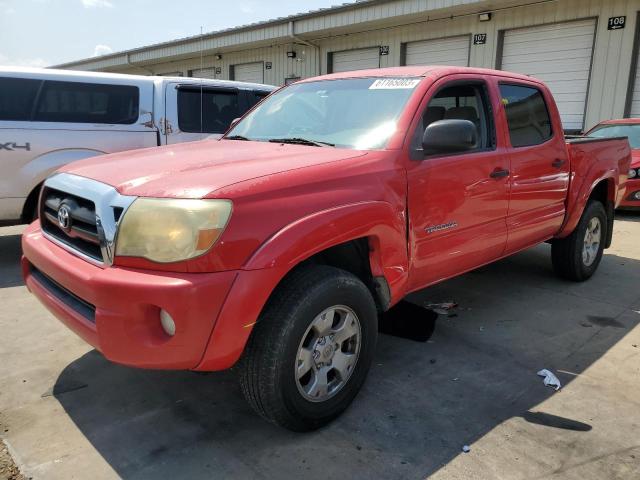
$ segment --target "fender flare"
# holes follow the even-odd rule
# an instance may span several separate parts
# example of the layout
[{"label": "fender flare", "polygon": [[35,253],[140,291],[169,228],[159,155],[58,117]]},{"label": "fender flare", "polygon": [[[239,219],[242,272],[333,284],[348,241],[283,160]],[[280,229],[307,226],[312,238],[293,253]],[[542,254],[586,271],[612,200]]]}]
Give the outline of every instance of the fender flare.
[{"label": "fender flare", "polygon": [[105,154],[106,152],[94,149],[88,149],[67,148],[47,152],[30,160],[20,168],[18,175],[24,179],[25,185],[29,185],[29,191],[25,192],[26,196],[32,192],[34,188],[44,181],[49,175],[62,166],[75,161]]},{"label": "fender flare", "polygon": [[313,213],[287,225],[273,235],[257,249],[241,269],[246,270],[253,270],[269,268],[284,268],[288,270],[314,255],[336,245],[360,238],[368,238],[371,274],[375,277],[384,277],[390,289],[390,303],[394,304],[405,295],[408,278],[408,258],[405,211],[396,211],[388,202],[378,201],[371,201],[344,205]]},{"label": "fender flare", "polygon": [[408,262],[405,211],[395,211],[388,202],[375,201],[345,205],[313,213],[285,226],[265,241],[248,260],[239,272],[216,321],[207,347],[200,362],[194,370],[207,371],[227,369],[237,362],[243,351],[253,328],[268,299],[281,281],[296,265],[317,253],[331,247],[354,239],[365,238],[369,239],[370,265],[373,277],[384,276],[390,290],[390,304],[397,302],[405,295],[408,278]]},{"label": "fender flare", "polygon": [[[556,236],[556,238],[564,238],[570,235],[576,227],[579,222],[583,212],[591,195],[597,186],[603,182],[607,182],[607,203],[615,204],[616,200],[616,185],[614,172],[610,171],[606,171],[590,183],[583,181],[580,185],[578,193],[568,202],[567,215],[564,223],[561,229]],[[612,219],[610,219],[611,226],[608,226],[608,231],[612,230]],[[609,212],[608,204],[604,204],[604,208]],[[607,243],[611,243],[608,238]],[[575,180],[571,182],[574,184]]]}]

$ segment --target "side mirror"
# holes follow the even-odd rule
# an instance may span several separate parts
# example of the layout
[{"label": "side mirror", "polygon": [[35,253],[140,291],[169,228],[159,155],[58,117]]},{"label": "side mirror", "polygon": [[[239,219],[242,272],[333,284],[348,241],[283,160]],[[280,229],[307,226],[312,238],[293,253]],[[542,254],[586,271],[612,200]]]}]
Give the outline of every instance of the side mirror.
[{"label": "side mirror", "polygon": [[436,121],[430,124],[424,131],[422,142],[422,147],[425,154],[452,153],[466,151],[475,148],[477,144],[477,130],[475,124],[469,120],[453,119]]}]

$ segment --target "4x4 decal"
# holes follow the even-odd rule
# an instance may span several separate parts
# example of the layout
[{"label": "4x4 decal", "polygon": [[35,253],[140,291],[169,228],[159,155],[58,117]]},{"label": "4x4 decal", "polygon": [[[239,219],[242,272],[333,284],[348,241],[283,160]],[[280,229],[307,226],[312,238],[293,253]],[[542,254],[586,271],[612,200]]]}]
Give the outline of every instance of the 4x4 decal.
[{"label": "4x4 decal", "polygon": [[26,151],[30,151],[31,150],[29,141],[24,143],[26,144],[22,145],[18,145],[17,143],[13,142],[8,142],[6,143],[0,143],[0,150],[3,150],[14,151],[18,149],[22,149]]}]

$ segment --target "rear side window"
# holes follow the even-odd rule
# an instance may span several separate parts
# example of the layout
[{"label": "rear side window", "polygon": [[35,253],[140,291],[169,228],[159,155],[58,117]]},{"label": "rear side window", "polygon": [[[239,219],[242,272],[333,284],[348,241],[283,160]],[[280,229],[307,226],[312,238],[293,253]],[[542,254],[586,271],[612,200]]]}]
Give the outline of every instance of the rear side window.
[{"label": "rear side window", "polygon": [[241,115],[237,91],[225,91],[196,88],[179,88],[178,93],[178,118],[179,128],[182,132],[205,133],[224,133],[229,127],[232,121]]},{"label": "rear side window", "polygon": [[0,78],[0,120],[30,121],[33,107],[39,88],[42,83],[41,80],[14,78]]},{"label": "rear side window", "polygon": [[138,119],[139,89],[134,86],[82,83],[77,82],[45,81],[38,103],[33,121],[105,124],[132,124]]},{"label": "rear side window", "polygon": [[551,122],[547,107],[542,94],[537,88],[525,86],[501,84],[500,89],[502,100],[506,113],[511,143],[513,147],[519,147],[535,145],[543,143],[552,137],[552,131]]}]

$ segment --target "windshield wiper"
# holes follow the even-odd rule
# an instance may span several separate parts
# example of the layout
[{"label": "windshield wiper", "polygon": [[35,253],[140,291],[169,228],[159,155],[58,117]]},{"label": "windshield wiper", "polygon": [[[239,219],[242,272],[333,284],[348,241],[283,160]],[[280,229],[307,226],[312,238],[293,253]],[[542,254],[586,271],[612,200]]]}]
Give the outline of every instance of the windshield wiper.
[{"label": "windshield wiper", "polygon": [[327,142],[307,139],[303,138],[294,137],[292,138],[279,138],[269,139],[268,141],[272,143],[283,143],[305,145],[323,147],[334,147],[335,144]]},{"label": "windshield wiper", "polygon": [[235,140],[250,141],[250,139],[244,136],[240,135],[231,135],[233,136],[228,136],[224,137],[224,139],[231,140]]}]

